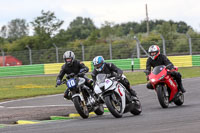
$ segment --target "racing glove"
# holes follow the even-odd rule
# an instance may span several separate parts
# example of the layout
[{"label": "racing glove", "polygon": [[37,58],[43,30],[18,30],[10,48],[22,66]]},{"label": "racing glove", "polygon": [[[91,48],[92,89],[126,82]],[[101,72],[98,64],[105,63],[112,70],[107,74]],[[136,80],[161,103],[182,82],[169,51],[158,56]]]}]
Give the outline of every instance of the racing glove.
[{"label": "racing glove", "polygon": [[122,78],[122,74],[117,74],[116,77],[116,79],[121,79]]},{"label": "racing glove", "polygon": [[56,83],[57,85],[61,85],[61,80],[58,79]]}]

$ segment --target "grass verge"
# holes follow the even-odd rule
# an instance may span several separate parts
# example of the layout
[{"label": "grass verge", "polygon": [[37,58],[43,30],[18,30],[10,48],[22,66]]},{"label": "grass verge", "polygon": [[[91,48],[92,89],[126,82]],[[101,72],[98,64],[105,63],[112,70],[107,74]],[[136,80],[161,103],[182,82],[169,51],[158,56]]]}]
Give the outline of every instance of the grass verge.
[{"label": "grass verge", "polygon": [[[64,85],[60,86],[57,88],[55,88],[56,78],[56,76],[45,76],[40,77],[27,77],[7,78],[0,78],[0,101],[4,101],[6,100],[22,98],[31,97],[42,95],[46,95],[62,93],[65,91],[66,86]],[[126,72],[124,73],[129,80],[132,86],[133,85],[147,83],[145,74],[141,71],[137,72]],[[200,77],[200,67],[191,67],[189,68],[179,68],[179,72],[181,73],[183,78]],[[90,74],[89,77],[91,77]]]}]

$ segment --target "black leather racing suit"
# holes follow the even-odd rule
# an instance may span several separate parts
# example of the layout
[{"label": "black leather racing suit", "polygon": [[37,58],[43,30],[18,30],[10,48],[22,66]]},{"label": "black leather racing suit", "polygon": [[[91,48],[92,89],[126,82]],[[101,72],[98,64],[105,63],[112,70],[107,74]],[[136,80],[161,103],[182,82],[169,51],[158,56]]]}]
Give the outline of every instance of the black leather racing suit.
[{"label": "black leather racing suit", "polygon": [[[172,70],[174,67],[174,66],[170,61],[165,55],[160,54],[155,60],[151,60],[153,59],[149,57],[147,60],[146,67],[146,71],[147,69],[150,73],[151,71],[151,67],[153,67],[153,68],[160,65],[164,65],[166,66],[170,64],[172,64],[171,67]],[[171,74],[173,76],[177,82],[178,86],[179,86],[178,88],[182,91],[184,91],[180,89],[184,89],[182,85],[182,81],[181,77],[182,77],[180,73],[175,71]],[[153,89],[153,87],[149,82],[147,85],[147,88],[152,89]]]},{"label": "black leather racing suit", "polygon": [[[111,77],[116,77],[118,75],[122,75],[123,73],[123,71],[117,67],[112,63],[105,63],[105,65],[102,71],[100,72],[94,69],[91,75],[92,75],[92,78],[95,84],[96,80],[96,76],[101,73],[106,74],[111,74]],[[123,84],[124,85],[131,95],[136,96],[136,92],[132,89],[131,89],[129,81],[125,78],[121,78],[119,82]]]},{"label": "black leather racing suit", "polygon": [[[60,72],[57,77],[57,80],[62,80],[65,74],[68,74],[66,75],[73,73],[76,75],[80,72],[81,68],[83,71],[83,68],[85,72],[88,72],[89,71],[88,67],[84,65],[84,64],[77,60],[74,60],[72,64],[73,65],[68,65],[65,63],[61,68]],[[92,90],[93,90],[92,81],[88,78],[85,76],[82,77],[86,79],[85,85],[87,86]],[[64,97],[67,98],[68,89],[67,89],[64,94]]]}]

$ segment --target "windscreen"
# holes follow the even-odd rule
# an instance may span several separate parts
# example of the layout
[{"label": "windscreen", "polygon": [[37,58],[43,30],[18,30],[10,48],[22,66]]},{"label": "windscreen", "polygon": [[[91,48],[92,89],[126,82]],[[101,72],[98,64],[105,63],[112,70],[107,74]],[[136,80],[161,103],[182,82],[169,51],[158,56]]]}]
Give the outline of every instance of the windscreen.
[{"label": "windscreen", "polygon": [[101,84],[99,83],[104,83],[107,75],[105,74],[98,74],[96,77],[96,78],[97,83]]},{"label": "windscreen", "polygon": [[165,66],[163,65],[159,65],[161,66],[157,66],[153,69],[152,73],[156,75],[158,74],[163,70]]}]

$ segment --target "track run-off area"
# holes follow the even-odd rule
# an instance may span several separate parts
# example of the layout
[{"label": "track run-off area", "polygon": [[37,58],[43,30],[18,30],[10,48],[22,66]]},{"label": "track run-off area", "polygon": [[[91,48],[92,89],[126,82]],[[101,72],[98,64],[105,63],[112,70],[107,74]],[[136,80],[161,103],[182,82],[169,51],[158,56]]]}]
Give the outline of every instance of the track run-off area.
[{"label": "track run-off area", "polygon": [[[199,133],[200,131],[200,92],[200,77],[195,78],[190,78],[182,80],[185,88],[186,88],[185,101],[183,105],[179,107],[171,103],[168,109],[162,109],[158,101],[156,93],[152,90],[146,89],[146,84],[138,85],[133,87],[136,91],[140,100],[141,100],[143,111],[140,116],[134,116],[129,113],[124,114],[122,118],[115,118],[108,112],[101,116],[93,115],[87,119],[83,119],[79,117],[74,119],[64,120],[49,121],[41,122],[34,124],[22,125],[12,124],[0,125],[0,133],[79,133],[119,133],[162,133]],[[6,110],[18,110],[29,109],[33,110],[36,108],[54,108],[65,107],[67,112],[68,107],[73,107],[72,101],[64,101],[62,94],[58,95],[46,96],[16,100],[5,102],[0,102],[0,111],[3,110],[6,112]]]}]

